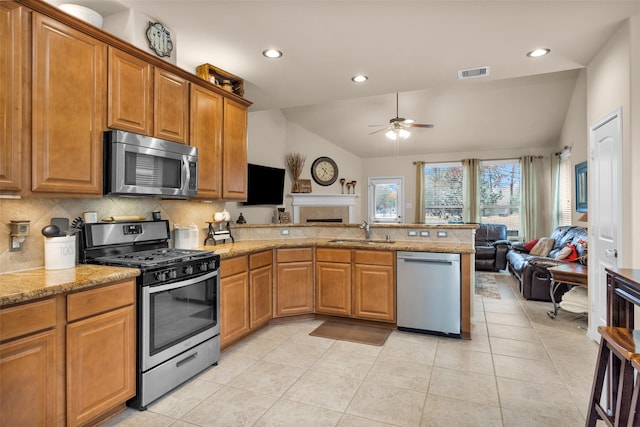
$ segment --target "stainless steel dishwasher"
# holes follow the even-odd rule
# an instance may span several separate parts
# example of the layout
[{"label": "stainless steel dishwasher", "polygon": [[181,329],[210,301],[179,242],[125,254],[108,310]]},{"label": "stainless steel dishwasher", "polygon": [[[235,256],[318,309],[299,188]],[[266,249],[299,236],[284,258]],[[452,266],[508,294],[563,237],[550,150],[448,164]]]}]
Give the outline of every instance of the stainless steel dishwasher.
[{"label": "stainless steel dishwasher", "polygon": [[415,252],[397,251],[397,329],[415,332],[430,333],[455,337],[460,337],[461,329],[461,286],[460,255],[447,253]]}]

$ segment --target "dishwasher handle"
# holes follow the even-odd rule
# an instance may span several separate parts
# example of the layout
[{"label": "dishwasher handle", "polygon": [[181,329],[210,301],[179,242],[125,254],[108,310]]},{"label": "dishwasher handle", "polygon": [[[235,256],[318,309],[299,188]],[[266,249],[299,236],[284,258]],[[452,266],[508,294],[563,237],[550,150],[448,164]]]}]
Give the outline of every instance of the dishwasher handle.
[{"label": "dishwasher handle", "polygon": [[454,261],[444,260],[433,259],[407,258],[397,258],[405,262],[415,263],[432,264],[443,264],[450,265],[454,263]]}]

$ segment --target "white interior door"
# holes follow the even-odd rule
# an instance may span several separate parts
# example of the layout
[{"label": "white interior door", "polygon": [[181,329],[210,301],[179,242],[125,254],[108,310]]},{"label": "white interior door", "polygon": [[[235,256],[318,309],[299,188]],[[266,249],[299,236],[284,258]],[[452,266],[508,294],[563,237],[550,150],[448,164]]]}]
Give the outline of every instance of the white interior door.
[{"label": "white interior door", "polygon": [[622,218],[621,191],[622,122],[621,109],[619,108],[594,124],[590,128],[590,157],[588,179],[589,241],[589,290],[591,305],[590,310],[588,335],[593,339],[599,341],[597,327],[606,324],[606,315],[607,289],[605,268],[617,267],[620,253],[622,232],[621,227]]}]

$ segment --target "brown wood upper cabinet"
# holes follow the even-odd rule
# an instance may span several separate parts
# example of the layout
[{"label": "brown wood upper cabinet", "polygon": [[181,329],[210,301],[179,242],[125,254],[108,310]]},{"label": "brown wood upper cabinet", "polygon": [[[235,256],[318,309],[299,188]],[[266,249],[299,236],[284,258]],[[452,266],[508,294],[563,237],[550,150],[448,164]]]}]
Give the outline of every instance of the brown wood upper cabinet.
[{"label": "brown wood upper cabinet", "polygon": [[189,107],[189,82],[185,79],[165,70],[156,67],[154,71],[154,136],[158,138],[165,139],[185,144],[188,143]]},{"label": "brown wood upper cabinet", "polygon": [[102,136],[106,123],[107,45],[94,38],[46,16],[33,13],[33,89],[31,149],[32,191],[38,193],[65,193],[76,196],[98,196],[102,194]]},{"label": "brown wood upper cabinet", "polygon": [[246,200],[247,194],[247,109],[248,107],[225,97],[224,102],[223,159],[223,199]]},{"label": "brown wood upper cabinet", "polygon": [[22,159],[22,118],[23,110],[22,93],[23,75],[22,68],[25,57],[24,45],[22,41],[24,8],[12,2],[0,2],[0,59],[0,110],[3,126],[0,130],[0,192],[16,192],[22,189],[21,165]]},{"label": "brown wood upper cabinet", "polygon": [[199,167],[198,174],[198,193],[197,198],[218,199],[222,197],[222,161],[223,99],[221,95],[197,85],[191,85],[190,138],[190,145],[197,147]]},{"label": "brown wood upper cabinet", "polygon": [[143,59],[110,46],[109,53],[108,114],[108,127],[129,131],[186,144],[188,140],[189,114],[189,82],[183,78],[163,69],[153,66]]},{"label": "brown wood upper cabinet", "polygon": [[152,97],[153,67],[144,60],[124,52],[113,47],[109,47],[108,88],[108,127],[134,132],[146,135],[152,135],[153,129],[153,106]]}]

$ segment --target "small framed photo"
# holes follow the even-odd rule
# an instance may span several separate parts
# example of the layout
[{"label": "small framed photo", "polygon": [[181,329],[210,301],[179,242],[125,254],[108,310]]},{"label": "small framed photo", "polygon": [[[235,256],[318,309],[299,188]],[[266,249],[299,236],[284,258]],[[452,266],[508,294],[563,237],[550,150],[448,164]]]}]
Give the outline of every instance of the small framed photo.
[{"label": "small framed photo", "polygon": [[311,193],[312,191],[311,184],[311,180],[309,179],[299,179],[298,182],[298,189],[300,193]]},{"label": "small framed photo", "polygon": [[280,212],[279,215],[280,223],[282,224],[286,224],[291,223],[291,220],[289,212]]}]

